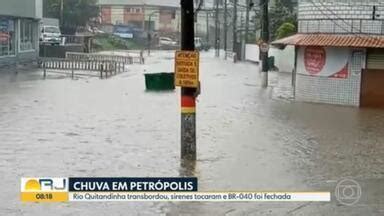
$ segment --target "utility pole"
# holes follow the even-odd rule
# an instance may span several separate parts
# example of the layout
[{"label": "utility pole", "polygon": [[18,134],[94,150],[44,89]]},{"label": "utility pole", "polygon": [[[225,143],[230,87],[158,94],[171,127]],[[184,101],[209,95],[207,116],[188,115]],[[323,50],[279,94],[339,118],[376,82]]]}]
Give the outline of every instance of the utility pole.
[{"label": "utility pole", "polygon": [[[262,0],[260,1],[261,15],[261,25],[262,23],[261,35],[262,43],[264,43],[268,44],[269,42],[269,18],[268,11],[269,7],[268,6],[268,1],[270,0]],[[268,51],[260,51],[260,55],[262,63],[262,69],[261,73],[262,77],[262,87],[268,87],[268,69],[269,71],[268,64]]]},{"label": "utility pole", "polygon": [[157,11],[155,11],[150,14],[149,15],[148,23],[147,28],[147,43],[148,55],[149,57],[151,52],[152,36],[153,36],[152,33],[151,25],[152,21],[152,16],[153,16],[157,13],[159,12]]},{"label": "utility pole", "polygon": [[150,56],[151,48],[152,35],[151,34],[151,15],[153,14],[149,15],[149,19],[147,29],[147,46],[148,56]]},{"label": "utility pole", "polygon": [[61,0],[60,3],[60,21],[61,27],[63,27],[64,19],[63,21],[64,17],[63,19],[64,9],[64,0]]},{"label": "utility pole", "polygon": [[233,28],[233,48],[232,48],[235,53],[237,45],[237,8],[238,0],[234,0],[233,3],[234,3],[233,10],[233,24],[232,22]]},{"label": "utility pole", "polygon": [[208,10],[204,11],[206,12],[206,42],[209,43],[210,43],[209,40],[209,33],[210,29],[209,22],[209,12]]},{"label": "utility pole", "polygon": [[220,42],[219,35],[219,0],[215,0],[215,52],[216,50],[215,55],[217,57],[221,56],[220,55],[220,45],[219,40]]},{"label": "utility pole", "polygon": [[[197,88],[190,88],[182,87],[181,90],[181,159],[184,161],[196,161],[196,104]],[[181,0],[181,50],[188,51],[195,51],[194,38],[194,4],[192,0]]]},{"label": "utility pole", "polygon": [[245,60],[245,56],[246,52],[245,51],[246,45],[248,41],[249,27],[249,20],[251,5],[251,0],[246,0],[246,13],[245,30],[245,35],[243,40],[242,53],[242,57],[243,59],[241,60]]},{"label": "utility pole", "polygon": [[[228,12],[228,8],[227,6],[228,0],[225,0],[224,5],[224,52],[228,51],[227,50],[227,42],[228,26],[227,27],[228,23],[227,17],[229,15],[227,14]],[[227,55],[225,53],[225,59],[227,59]]]}]

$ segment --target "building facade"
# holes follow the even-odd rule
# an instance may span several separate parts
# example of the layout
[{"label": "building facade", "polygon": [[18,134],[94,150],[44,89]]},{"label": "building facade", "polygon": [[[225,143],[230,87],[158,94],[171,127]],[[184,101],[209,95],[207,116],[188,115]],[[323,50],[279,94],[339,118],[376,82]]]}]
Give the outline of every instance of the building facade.
[{"label": "building facade", "polygon": [[179,32],[180,28],[180,14],[179,5],[177,1],[130,0],[99,0],[98,3],[101,12],[100,17],[100,21],[101,25],[129,25],[142,30],[147,31]]},{"label": "building facade", "polygon": [[38,58],[39,48],[39,23],[42,18],[42,0],[2,0],[0,10],[0,67],[8,65],[13,65],[19,62],[21,63],[34,61]]},{"label": "building facade", "polygon": [[384,82],[384,2],[377,0],[342,0],[338,1],[328,0],[299,0],[298,11],[298,34],[273,42],[276,46],[287,45],[296,45],[295,82],[295,98],[300,101],[356,106],[384,107],[384,87],[379,83]]}]

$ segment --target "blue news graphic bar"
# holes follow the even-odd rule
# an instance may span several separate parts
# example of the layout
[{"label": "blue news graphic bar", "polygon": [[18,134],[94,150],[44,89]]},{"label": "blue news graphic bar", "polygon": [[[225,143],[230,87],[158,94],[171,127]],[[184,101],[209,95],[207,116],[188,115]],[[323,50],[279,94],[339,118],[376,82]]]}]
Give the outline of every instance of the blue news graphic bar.
[{"label": "blue news graphic bar", "polygon": [[69,178],[69,192],[89,192],[93,191],[100,192],[110,192],[117,191],[115,192],[136,191],[150,192],[153,191],[176,191],[183,192],[194,191],[198,191],[198,179],[194,177],[190,177],[170,178],[116,178],[83,178],[76,177],[72,178]]}]

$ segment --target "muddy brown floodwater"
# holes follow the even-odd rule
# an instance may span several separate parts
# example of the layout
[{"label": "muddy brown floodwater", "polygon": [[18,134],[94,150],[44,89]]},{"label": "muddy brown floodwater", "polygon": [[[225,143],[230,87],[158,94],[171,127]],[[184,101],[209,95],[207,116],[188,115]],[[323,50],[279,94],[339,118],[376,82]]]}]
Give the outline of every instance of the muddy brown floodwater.
[{"label": "muddy brown floodwater", "polygon": [[[0,215],[201,215],[384,215],[384,110],[378,110],[294,102],[291,98],[290,75],[271,73],[270,88],[262,89],[259,84],[258,66],[248,63],[233,64],[213,57],[213,53],[202,53],[201,71],[202,93],[198,100],[198,161],[184,168],[180,166],[179,153],[180,128],[179,91],[160,93],[145,92],[143,73],[173,71],[172,52],[155,52],[145,65],[131,65],[127,72],[106,80],[95,78],[80,77],[74,80],[62,75],[48,73],[47,79],[43,81],[41,71],[30,69],[21,70],[17,75],[4,69],[0,74],[0,174],[1,178],[0,199]],[[357,180],[362,188],[362,197],[359,203],[352,206],[342,206],[332,197],[331,203],[156,203],[146,202],[124,203],[64,203],[52,204],[20,203],[19,197],[21,177],[36,176],[124,176],[128,177],[165,176],[175,176],[192,175],[199,177],[199,191],[329,191],[333,192],[338,181],[346,177]]]}]

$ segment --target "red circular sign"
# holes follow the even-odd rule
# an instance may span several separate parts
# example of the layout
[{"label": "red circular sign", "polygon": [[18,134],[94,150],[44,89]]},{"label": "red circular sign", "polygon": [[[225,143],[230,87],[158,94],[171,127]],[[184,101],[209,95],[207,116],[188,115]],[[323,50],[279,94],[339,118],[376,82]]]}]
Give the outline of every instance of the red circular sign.
[{"label": "red circular sign", "polygon": [[324,48],[322,47],[307,47],[305,48],[304,59],[305,67],[309,74],[314,75],[320,73],[323,69],[325,65],[326,61],[326,52]]}]

